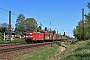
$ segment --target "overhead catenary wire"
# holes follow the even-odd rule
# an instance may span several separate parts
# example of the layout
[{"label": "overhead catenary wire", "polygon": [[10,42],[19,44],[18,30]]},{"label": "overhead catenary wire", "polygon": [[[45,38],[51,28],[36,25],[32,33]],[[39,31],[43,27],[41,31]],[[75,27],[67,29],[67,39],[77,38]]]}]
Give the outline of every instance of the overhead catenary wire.
[{"label": "overhead catenary wire", "polygon": [[[24,13],[25,12],[21,10],[21,9],[10,3],[6,0],[1,0],[3,1],[7,4],[20,11]],[[79,10],[72,12],[64,15],[59,18],[63,18],[63,17],[71,15],[78,11]],[[12,12],[13,15],[18,16],[17,14],[13,13]],[[54,19],[57,20],[59,19]],[[41,23],[43,23],[42,21]],[[45,23],[45,22],[44,21],[44,23]]]},{"label": "overhead catenary wire", "polygon": [[[24,13],[24,11],[23,11],[12,4],[6,1],[7,0],[1,0],[3,1],[9,5],[11,6]],[[68,16],[78,11],[80,10],[78,10],[73,12],[72,12],[68,14],[66,14],[60,17],[61,18],[66,17],[64,16]],[[17,16],[19,15],[12,13]],[[55,20],[57,20],[56,18]],[[49,22],[49,21],[48,20],[48,22]],[[45,22],[44,21],[44,23],[45,23]]]},{"label": "overhead catenary wire", "polygon": [[9,21],[7,19],[0,18],[0,20],[2,20]]},{"label": "overhead catenary wire", "polygon": [[[3,8],[0,8],[0,10],[1,10],[5,11],[9,13],[9,11]],[[0,20],[9,21],[8,19],[0,18]],[[12,12],[10,13],[16,16],[18,16],[18,15]],[[12,23],[16,23],[17,22],[11,21]]]},{"label": "overhead catenary wire", "polygon": [[[5,11],[9,13],[9,11],[3,8],[0,8],[0,10],[1,10]],[[2,20],[9,21],[7,19],[1,18],[0,19]],[[13,15],[18,16],[18,15],[12,12],[11,12]],[[15,22],[11,21],[14,23],[17,23]]]},{"label": "overhead catenary wire", "polygon": [[[12,4],[6,1],[7,0],[1,0],[13,7],[20,11],[25,12],[23,11]],[[64,15],[61,17],[59,18],[62,18],[69,15],[74,13],[78,11],[80,10],[78,10],[76,11],[75,11],[71,13]],[[15,13],[15,15],[16,15],[16,14]]]},{"label": "overhead catenary wire", "polygon": [[[23,11],[17,7],[10,3],[5,0],[1,0],[3,1],[7,4],[11,6],[20,11],[24,13],[24,11]],[[18,15],[12,12],[11,12],[13,15],[18,16]],[[10,12],[8,10],[5,11]],[[14,23],[15,23],[15,22],[14,21]]]},{"label": "overhead catenary wire", "polygon": [[10,12],[8,10],[1,8],[0,9],[1,10],[8,12]]},{"label": "overhead catenary wire", "polygon": [[[0,20],[9,21],[6,19],[0,18]],[[11,21],[14,23],[17,23],[15,22]]]},{"label": "overhead catenary wire", "polygon": [[3,0],[4,2],[8,4],[17,9],[21,11],[21,10],[16,7],[10,3],[9,3],[5,0]]},{"label": "overhead catenary wire", "polygon": [[[0,10],[2,10],[8,12],[9,12],[9,11],[3,8],[0,8]],[[18,15],[12,12],[13,15],[18,16]]]},{"label": "overhead catenary wire", "polygon": [[2,0],[9,5],[22,12],[25,13],[25,12],[20,9],[12,4],[6,1],[6,0]]}]

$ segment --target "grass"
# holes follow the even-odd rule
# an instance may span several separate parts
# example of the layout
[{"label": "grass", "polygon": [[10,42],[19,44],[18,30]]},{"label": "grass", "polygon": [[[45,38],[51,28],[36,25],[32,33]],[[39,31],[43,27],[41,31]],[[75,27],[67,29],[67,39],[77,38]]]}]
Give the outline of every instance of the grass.
[{"label": "grass", "polygon": [[65,42],[62,44],[66,45],[70,45],[71,42]]},{"label": "grass", "polygon": [[1,39],[0,38],[0,43],[3,43],[5,41]]},{"label": "grass", "polygon": [[59,46],[52,46],[54,47],[45,48],[41,50],[34,52],[33,52],[30,54],[25,55],[21,56],[11,59],[12,60],[46,60],[52,56],[55,52]]},{"label": "grass", "polygon": [[[10,41],[13,42],[25,42],[25,39],[23,38],[14,38],[14,40]],[[0,39],[0,43],[6,42],[11,42],[8,40],[6,38],[5,42],[3,39]]]},{"label": "grass", "polygon": [[[58,60],[90,60],[90,40],[86,40],[84,41],[80,41],[75,43],[71,45],[69,45],[71,43],[69,42],[64,42],[65,45],[68,45],[70,46],[67,48],[68,49],[63,52],[61,52],[63,53],[53,59]],[[54,46],[52,47],[46,48],[32,53],[30,54],[25,55],[14,58],[11,60],[47,60],[47,59],[52,57],[53,55],[54,53],[55,55],[55,52],[59,46]]]},{"label": "grass", "polygon": [[72,45],[64,52],[57,57],[57,59],[58,60],[59,60],[58,58],[60,58],[60,60],[85,60],[90,60],[90,40],[85,40],[87,41],[81,41],[76,43]]},{"label": "grass", "polygon": [[11,41],[13,42],[25,42],[25,39],[23,38],[13,38],[15,39]]}]

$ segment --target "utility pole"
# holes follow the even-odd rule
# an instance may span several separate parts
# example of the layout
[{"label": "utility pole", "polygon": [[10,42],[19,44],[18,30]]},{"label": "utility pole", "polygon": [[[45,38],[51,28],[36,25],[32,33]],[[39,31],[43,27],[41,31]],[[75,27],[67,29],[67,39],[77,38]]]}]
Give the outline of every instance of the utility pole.
[{"label": "utility pole", "polygon": [[6,28],[4,26],[4,42],[5,40],[5,30]]},{"label": "utility pole", "polygon": [[51,20],[50,22],[50,34],[51,32]]},{"label": "utility pole", "polygon": [[57,33],[58,35],[58,31],[57,29]]},{"label": "utility pole", "polygon": [[4,42],[5,40],[5,31],[4,33]]},{"label": "utility pole", "polygon": [[58,36],[58,29],[57,32],[57,41],[59,39]]},{"label": "utility pole", "polygon": [[40,31],[42,31],[42,25],[40,21],[40,27],[41,27]]},{"label": "utility pole", "polygon": [[51,34],[51,20],[50,22],[50,27],[49,38],[50,41],[51,36],[50,32]]},{"label": "utility pole", "polygon": [[11,42],[11,34],[12,36],[11,31],[11,11],[9,11],[9,39]]},{"label": "utility pole", "polygon": [[83,33],[82,31],[83,35],[82,33],[83,39],[84,41],[84,8],[82,8],[82,29]]}]

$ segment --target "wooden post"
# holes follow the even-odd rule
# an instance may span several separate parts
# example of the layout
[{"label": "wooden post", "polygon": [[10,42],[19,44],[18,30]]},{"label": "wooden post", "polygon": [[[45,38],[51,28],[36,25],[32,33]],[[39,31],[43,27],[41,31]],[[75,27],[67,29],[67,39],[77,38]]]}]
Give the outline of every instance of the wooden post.
[{"label": "wooden post", "polygon": [[84,39],[84,8],[82,8],[82,24],[83,36],[83,41]]}]

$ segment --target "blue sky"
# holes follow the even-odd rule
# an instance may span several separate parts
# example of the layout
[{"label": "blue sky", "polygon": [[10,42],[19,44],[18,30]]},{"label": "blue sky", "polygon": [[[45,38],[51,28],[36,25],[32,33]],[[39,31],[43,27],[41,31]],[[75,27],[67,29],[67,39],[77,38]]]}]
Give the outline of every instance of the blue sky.
[{"label": "blue sky", "polygon": [[[85,14],[87,14],[89,10],[88,9],[86,6],[88,1],[90,0],[0,0],[0,8],[2,8],[9,11],[11,10],[13,14],[12,15],[12,25],[15,29],[16,18],[17,20],[17,15],[21,14],[22,14],[27,18],[33,18],[31,17],[35,18],[35,19],[38,23],[39,25],[41,21],[43,28],[43,30],[45,26],[46,27],[50,28],[51,27],[54,31],[55,27],[57,31],[58,30],[59,33],[63,34],[63,31],[65,31],[67,35],[71,36],[72,38],[73,34],[73,30],[81,19],[82,19],[82,8],[84,8],[85,12],[84,10]],[[5,10],[0,9],[0,18],[3,18],[1,19],[0,19],[0,23],[7,22],[8,24],[8,18],[9,20],[8,16],[8,12],[4,11]],[[51,24],[50,26],[50,22],[51,20]],[[14,15],[15,13],[16,15]],[[4,19],[6,20],[3,20]]]}]

